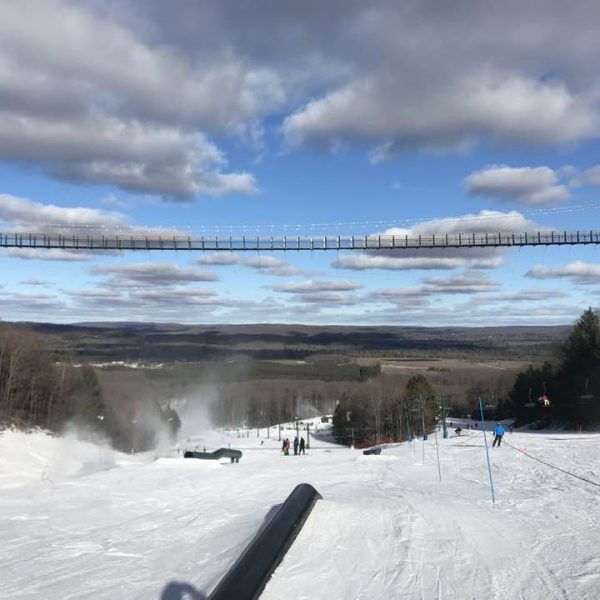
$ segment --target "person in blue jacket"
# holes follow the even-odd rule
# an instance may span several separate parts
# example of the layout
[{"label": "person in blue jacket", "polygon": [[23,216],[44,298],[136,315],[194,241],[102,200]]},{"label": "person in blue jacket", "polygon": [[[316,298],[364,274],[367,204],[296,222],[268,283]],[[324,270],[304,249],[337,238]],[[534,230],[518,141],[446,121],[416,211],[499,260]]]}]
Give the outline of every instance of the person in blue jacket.
[{"label": "person in blue jacket", "polygon": [[503,426],[499,423],[497,423],[494,430],[495,437],[494,438],[492,446],[496,446],[500,447],[502,438],[505,432],[505,430]]}]

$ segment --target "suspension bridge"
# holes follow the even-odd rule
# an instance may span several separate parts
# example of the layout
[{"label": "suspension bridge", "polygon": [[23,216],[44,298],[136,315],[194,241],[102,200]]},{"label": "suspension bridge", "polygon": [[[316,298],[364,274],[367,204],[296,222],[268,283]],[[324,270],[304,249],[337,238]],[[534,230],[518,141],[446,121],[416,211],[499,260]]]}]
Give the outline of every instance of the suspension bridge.
[{"label": "suspension bridge", "polygon": [[211,236],[162,235],[124,232],[84,233],[0,233],[0,248],[51,249],[97,251],[115,250],[126,251],[199,251],[219,252],[332,251],[391,251],[456,248],[520,247],[537,246],[600,245],[600,230],[553,231],[526,232],[436,233],[401,235],[301,236]]}]

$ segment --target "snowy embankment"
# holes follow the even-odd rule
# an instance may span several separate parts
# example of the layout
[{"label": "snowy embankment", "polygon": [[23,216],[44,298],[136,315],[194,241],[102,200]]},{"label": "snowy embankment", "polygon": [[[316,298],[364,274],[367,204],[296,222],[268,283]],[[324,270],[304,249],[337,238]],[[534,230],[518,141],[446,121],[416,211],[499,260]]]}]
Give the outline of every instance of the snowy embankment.
[{"label": "snowy embankment", "polygon": [[[239,465],[179,458],[175,452],[156,461],[112,453],[110,465],[90,459],[101,450],[90,444],[69,449],[70,469],[53,468],[54,476],[46,476],[59,440],[39,434],[4,433],[0,438],[0,515],[4,543],[0,548],[0,597],[39,598],[184,598],[183,590],[194,590],[195,598],[207,596],[277,504],[281,503],[299,481],[312,483],[323,496],[261,596],[266,600],[292,596],[297,599],[510,598],[543,599],[552,598],[595,599],[600,597],[600,510],[600,488],[540,463],[508,446],[490,449],[497,503],[492,506],[481,431],[438,441],[443,482],[439,482],[434,436],[425,443],[424,464],[421,441],[385,449],[380,456],[367,456],[314,439],[306,456],[281,456],[275,427],[268,440],[265,430],[238,438],[236,432],[212,432],[193,438],[186,447],[205,446],[209,450],[230,444],[245,452]],[[505,437],[516,448],[600,484],[600,435],[516,433]],[[74,466],[84,447],[91,452],[78,469]],[[293,440],[292,428],[282,433]]]}]

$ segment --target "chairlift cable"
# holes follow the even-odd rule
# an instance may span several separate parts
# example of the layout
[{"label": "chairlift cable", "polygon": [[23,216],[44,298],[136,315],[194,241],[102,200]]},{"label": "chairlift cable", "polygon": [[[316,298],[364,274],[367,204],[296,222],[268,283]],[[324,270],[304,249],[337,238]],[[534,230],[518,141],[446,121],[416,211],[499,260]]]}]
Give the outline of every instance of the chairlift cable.
[{"label": "chairlift cable", "polygon": [[504,440],[504,444],[523,454],[528,457],[549,467],[593,485],[600,488],[600,483],[591,480],[566,470],[562,468],[547,462],[541,459],[530,454],[524,450],[520,449],[508,442]]}]

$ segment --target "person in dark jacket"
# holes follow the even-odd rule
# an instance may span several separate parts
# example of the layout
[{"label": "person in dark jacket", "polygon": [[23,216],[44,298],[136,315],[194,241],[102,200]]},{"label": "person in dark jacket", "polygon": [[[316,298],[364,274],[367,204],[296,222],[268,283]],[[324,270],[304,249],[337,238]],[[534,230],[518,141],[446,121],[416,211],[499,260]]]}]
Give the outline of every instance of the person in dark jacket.
[{"label": "person in dark jacket", "polygon": [[303,437],[300,438],[299,449],[299,453],[303,454],[304,456],[305,452],[305,441]]},{"label": "person in dark jacket", "polygon": [[497,423],[494,432],[495,435],[492,446],[496,446],[500,447],[502,438],[505,432],[505,430],[503,426],[499,423]]},{"label": "person in dark jacket", "polygon": [[297,435],[294,439],[293,445],[294,451],[294,455],[296,455],[298,454],[298,450],[299,442]]}]

